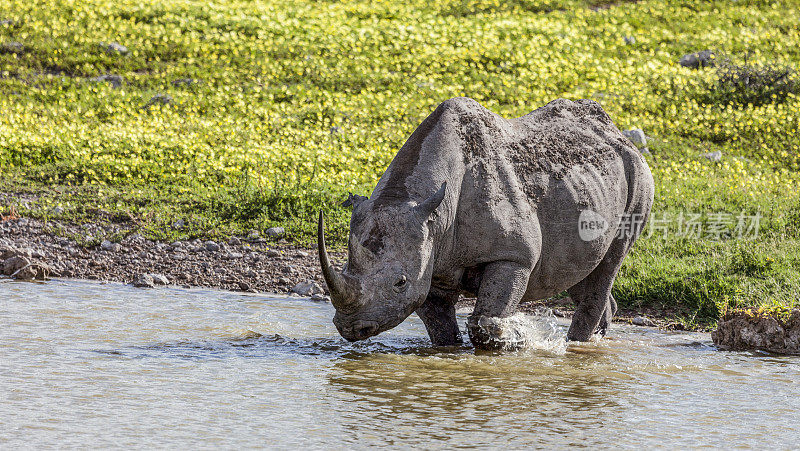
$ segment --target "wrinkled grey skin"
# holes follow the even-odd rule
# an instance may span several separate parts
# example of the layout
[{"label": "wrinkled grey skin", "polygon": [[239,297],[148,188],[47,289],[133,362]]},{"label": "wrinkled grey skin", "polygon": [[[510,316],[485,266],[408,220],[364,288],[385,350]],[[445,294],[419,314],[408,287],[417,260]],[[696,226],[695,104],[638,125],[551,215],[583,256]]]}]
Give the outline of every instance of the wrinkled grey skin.
[{"label": "wrinkled grey skin", "polygon": [[[477,294],[477,304],[467,323],[470,338],[475,347],[490,349],[513,347],[519,338],[502,319],[513,314],[520,300],[539,300],[567,290],[578,307],[567,335],[570,340],[586,341],[597,331],[604,333],[617,307],[611,293],[614,277],[648,217],[653,200],[654,184],[649,168],[637,149],[623,136],[597,102],[556,100],[519,119],[503,119],[467,97],[445,100],[411,135],[378,183],[370,199],[352,195],[348,201],[353,206],[348,247],[348,262],[340,273],[330,266],[324,249],[323,222],[320,214],[320,258],[336,311],[334,322],[343,338],[359,341],[394,327],[415,311],[423,321],[434,345],[445,346],[462,344],[454,307],[460,293]],[[599,214],[608,222],[608,229],[586,242],[579,235],[579,215],[587,209]],[[620,218],[635,218],[639,227],[632,227]],[[617,233],[624,226],[629,233]]]}]

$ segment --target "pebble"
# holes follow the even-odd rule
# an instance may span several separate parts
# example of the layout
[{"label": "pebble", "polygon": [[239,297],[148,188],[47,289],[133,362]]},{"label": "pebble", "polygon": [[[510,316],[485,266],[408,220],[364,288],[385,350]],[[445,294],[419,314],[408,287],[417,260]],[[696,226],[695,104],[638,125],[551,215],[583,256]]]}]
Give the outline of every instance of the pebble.
[{"label": "pebble", "polygon": [[702,154],[701,156],[713,162],[717,162],[721,161],[722,157],[722,152],[720,151],[714,151],[716,152],[711,152]]},{"label": "pebble", "polygon": [[179,86],[183,85],[187,86],[190,85],[199,84],[200,81],[198,80],[193,79],[189,78],[180,78],[182,79],[177,79],[172,81],[171,84],[174,86]]},{"label": "pebble", "polygon": [[643,151],[647,151],[647,138],[643,130],[637,128],[637,129],[626,130],[622,132],[624,136],[630,140],[639,150]]},{"label": "pebble", "polygon": [[646,317],[639,315],[641,316],[637,316],[632,319],[632,324],[638,326],[650,327],[654,327],[656,325],[653,321]]},{"label": "pebble", "polygon": [[91,78],[90,81],[97,82],[106,82],[110,84],[115,88],[118,88],[122,86],[123,80],[121,76],[113,74],[106,74],[95,77]]},{"label": "pebble", "polygon": [[286,230],[282,227],[272,227],[267,229],[265,233],[266,233],[267,237],[272,238],[278,238],[284,235]]},{"label": "pebble", "polygon": [[130,50],[125,46],[115,42],[108,43],[102,42],[99,45],[106,50],[106,52],[113,54],[126,55]]},{"label": "pebble", "polygon": [[241,240],[238,238],[234,236],[228,240],[228,244],[232,245],[233,246],[237,246],[241,245]]},{"label": "pebble", "polygon": [[273,258],[281,256],[281,253],[278,251],[271,249],[269,250],[267,250],[265,254],[268,257]]},{"label": "pebble", "polygon": [[204,242],[204,246],[207,251],[214,252],[219,251],[220,247],[217,243],[211,240]]},{"label": "pebble", "polygon": [[311,296],[315,294],[324,294],[324,291],[321,286],[312,280],[306,280],[308,281],[298,283],[293,287],[291,291],[298,294],[302,296]]},{"label": "pebble", "polygon": [[173,98],[167,94],[163,94],[159,93],[150,98],[150,100],[142,107],[146,109],[154,105],[169,105],[174,103]]},{"label": "pebble", "polygon": [[165,276],[161,274],[151,274],[152,279],[155,285],[168,285],[169,283],[169,279]]},{"label": "pebble", "polygon": [[0,53],[11,53],[18,54],[23,53],[24,49],[24,45],[18,42],[7,42],[0,45]]},{"label": "pebble", "polygon": [[121,250],[121,245],[112,242],[108,240],[103,240],[100,245],[101,249],[105,251],[113,252],[117,252]]}]

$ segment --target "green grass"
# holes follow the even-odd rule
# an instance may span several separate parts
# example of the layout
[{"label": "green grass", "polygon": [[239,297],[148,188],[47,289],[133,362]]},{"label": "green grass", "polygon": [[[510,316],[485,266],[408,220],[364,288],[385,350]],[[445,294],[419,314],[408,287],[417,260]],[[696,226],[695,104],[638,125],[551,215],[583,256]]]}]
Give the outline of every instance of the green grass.
[{"label": "green grass", "polygon": [[[87,1],[0,0],[0,41],[0,191],[32,192],[40,199],[22,214],[53,219],[56,205],[63,210],[57,218],[75,221],[132,221],[141,232],[153,238],[222,237],[281,224],[292,239],[308,245],[313,239],[315,212],[322,208],[328,212],[333,245],[344,245],[349,212],[339,205],[349,191],[367,195],[407,136],[438,103],[453,96],[468,95],[506,117],[520,116],[557,97],[599,100],[621,129],[642,128],[650,138],[648,160],[656,181],[655,218],[698,212],[705,228],[714,213],[761,215],[757,237],[737,238],[731,223],[720,240],[683,238],[673,231],[642,239],[626,261],[614,289],[621,306],[680,308],[691,321],[712,321],[729,306],[795,306],[800,290],[800,101],[797,74],[800,58],[800,2],[647,0],[636,2],[529,0],[358,1],[298,2],[224,0],[219,2]],[[724,64],[692,71],[677,64],[683,53],[712,48]],[[124,78],[121,88],[90,80],[101,74],[117,74]],[[99,43],[117,42],[129,48],[127,55],[108,53]],[[173,103],[143,108],[157,93],[171,96]],[[707,161],[700,154],[721,150],[722,162]],[[188,226],[176,231],[170,225],[181,218]],[[197,83],[172,84],[188,77]]]}]

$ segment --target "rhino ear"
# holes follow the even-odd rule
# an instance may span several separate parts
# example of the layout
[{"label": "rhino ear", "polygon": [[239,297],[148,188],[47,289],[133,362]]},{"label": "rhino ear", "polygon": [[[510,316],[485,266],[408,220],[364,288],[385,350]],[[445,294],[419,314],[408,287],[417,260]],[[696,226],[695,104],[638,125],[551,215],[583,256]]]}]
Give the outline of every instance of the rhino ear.
[{"label": "rhino ear", "polygon": [[441,186],[436,192],[423,202],[417,206],[415,208],[418,216],[426,220],[437,208],[443,200],[446,192],[446,181]]},{"label": "rhino ear", "polygon": [[349,193],[349,195],[348,199],[344,201],[341,205],[344,207],[348,207],[352,206],[353,208],[357,207],[360,203],[368,199],[368,198],[363,196],[357,195],[352,194],[354,193]]}]

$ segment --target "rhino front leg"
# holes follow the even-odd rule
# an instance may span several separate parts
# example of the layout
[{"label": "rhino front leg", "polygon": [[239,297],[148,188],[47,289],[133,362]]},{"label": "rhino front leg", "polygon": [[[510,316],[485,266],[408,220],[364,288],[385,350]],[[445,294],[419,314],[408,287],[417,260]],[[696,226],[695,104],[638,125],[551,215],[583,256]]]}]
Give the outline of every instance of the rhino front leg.
[{"label": "rhino front leg", "polygon": [[488,349],[512,349],[521,345],[522,335],[516,330],[504,319],[512,315],[526,290],[530,274],[530,267],[513,262],[504,261],[487,264],[482,277],[475,309],[468,319],[467,325],[470,338],[475,348]]},{"label": "rhino front leg", "polygon": [[457,346],[463,344],[462,336],[457,323],[455,309],[455,305],[458,299],[458,291],[453,292],[437,293],[432,290],[428,295],[425,302],[416,311],[417,315],[422,319],[432,343],[435,346]]}]

